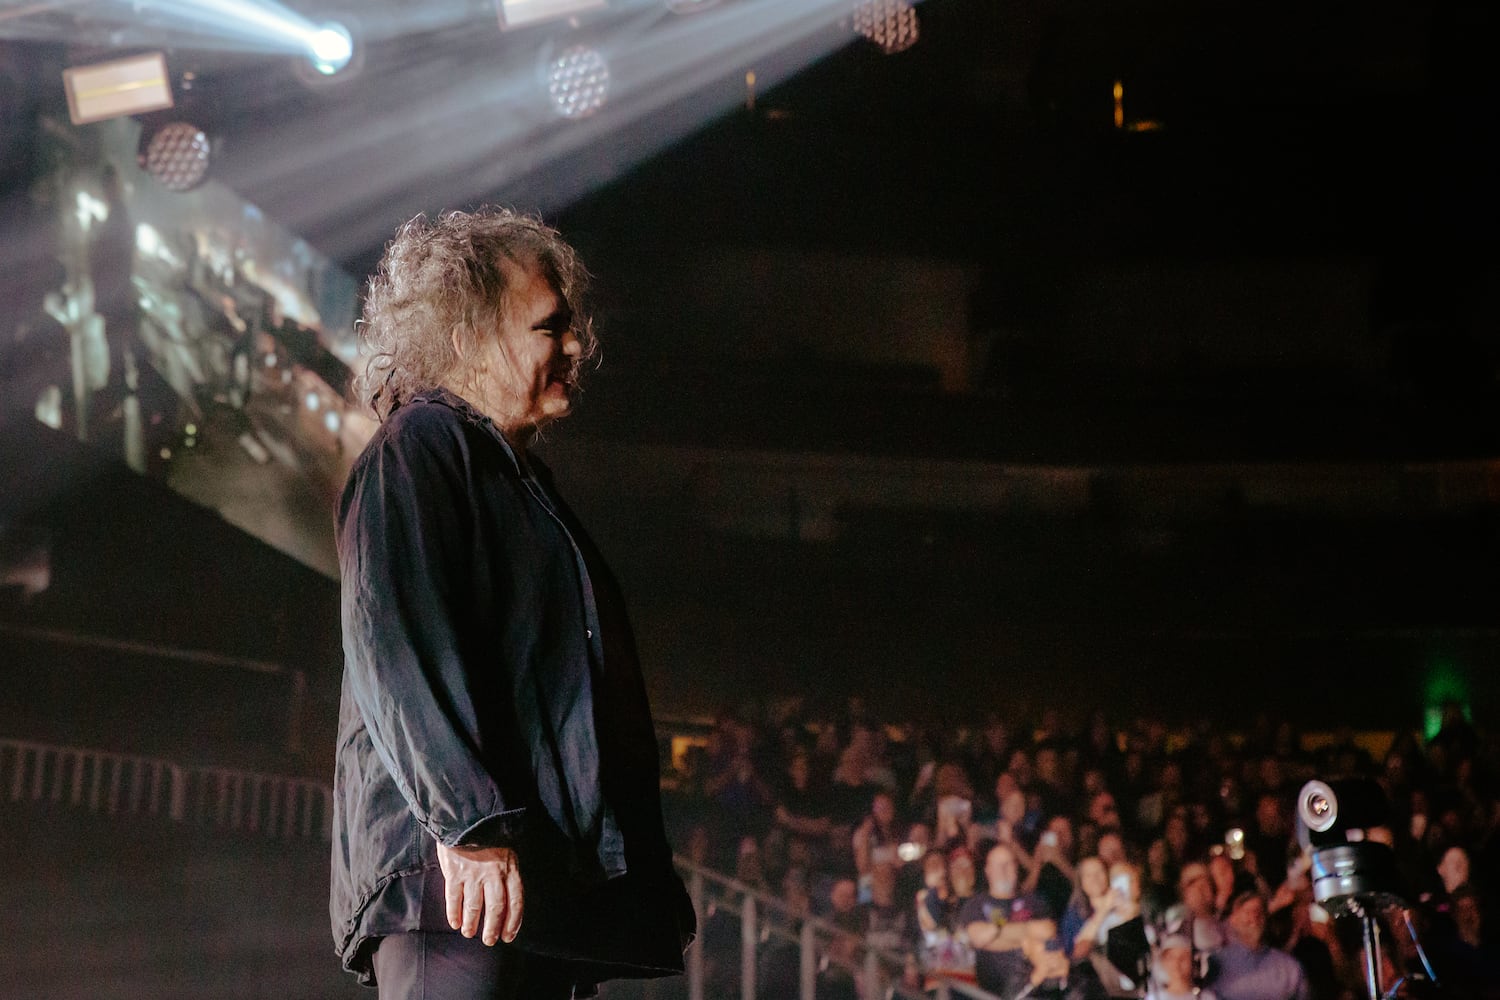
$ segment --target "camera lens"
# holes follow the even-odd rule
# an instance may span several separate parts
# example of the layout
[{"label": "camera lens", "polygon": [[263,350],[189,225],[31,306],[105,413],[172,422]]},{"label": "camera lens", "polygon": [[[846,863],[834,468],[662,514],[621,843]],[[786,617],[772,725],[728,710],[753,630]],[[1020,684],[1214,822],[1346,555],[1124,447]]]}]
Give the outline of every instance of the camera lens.
[{"label": "camera lens", "polygon": [[1338,800],[1330,786],[1322,781],[1314,780],[1308,782],[1303,788],[1298,801],[1299,816],[1304,824],[1312,831],[1322,833],[1333,827],[1338,817]]}]

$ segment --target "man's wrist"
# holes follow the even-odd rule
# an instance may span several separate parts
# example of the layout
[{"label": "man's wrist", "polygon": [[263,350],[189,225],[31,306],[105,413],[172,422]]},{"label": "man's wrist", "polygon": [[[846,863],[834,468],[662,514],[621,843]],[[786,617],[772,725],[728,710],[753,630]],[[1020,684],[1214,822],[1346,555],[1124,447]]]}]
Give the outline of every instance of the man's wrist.
[{"label": "man's wrist", "polygon": [[484,818],[459,834],[451,846],[472,849],[495,847],[514,847],[520,839],[526,810],[522,808],[500,813]]}]

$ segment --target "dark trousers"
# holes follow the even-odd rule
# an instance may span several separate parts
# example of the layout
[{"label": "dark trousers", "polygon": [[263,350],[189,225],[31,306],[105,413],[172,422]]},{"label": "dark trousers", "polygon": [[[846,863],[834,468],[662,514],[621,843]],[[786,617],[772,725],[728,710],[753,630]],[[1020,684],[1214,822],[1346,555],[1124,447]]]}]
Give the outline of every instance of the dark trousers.
[{"label": "dark trousers", "polygon": [[466,938],[456,933],[432,933],[419,931],[383,937],[372,956],[379,1000],[572,1000],[576,980],[567,964],[525,953],[503,944],[485,946],[479,937]]}]

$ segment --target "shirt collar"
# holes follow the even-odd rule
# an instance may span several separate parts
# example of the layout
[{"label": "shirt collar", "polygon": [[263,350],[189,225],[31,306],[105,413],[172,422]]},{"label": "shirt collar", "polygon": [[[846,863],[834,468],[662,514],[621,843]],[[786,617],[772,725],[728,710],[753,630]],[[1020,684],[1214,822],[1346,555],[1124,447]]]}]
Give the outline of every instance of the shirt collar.
[{"label": "shirt collar", "polygon": [[444,386],[435,386],[411,396],[407,403],[432,403],[447,406],[470,422],[483,427],[500,443],[520,474],[527,474],[527,463],[501,432],[491,417],[483,413],[470,402]]}]

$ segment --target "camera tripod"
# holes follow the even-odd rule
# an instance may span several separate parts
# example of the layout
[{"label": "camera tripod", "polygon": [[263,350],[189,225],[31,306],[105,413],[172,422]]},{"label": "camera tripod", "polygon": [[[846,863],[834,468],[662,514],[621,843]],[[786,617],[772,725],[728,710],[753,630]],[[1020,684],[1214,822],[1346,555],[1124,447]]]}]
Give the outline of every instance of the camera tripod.
[{"label": "camera tripod", "polygon": [[[1343,901],[1342,909],[1345,914],[1358,917],[1361,921],[1365,963],[1365,974],[1369,1000],[1391,1000],[1406,980],[1404,976],[1398,977],[1386,993],[1382,993],[1381,933],[1376,908],[1382,902],[1389,902],[1389,898],[1354,896]],[[1401,907],[1402,918],[1427,975],[1427,980],[1432,986],[1437,986],[1437,978],[1412,925],[1410,915]]]}]

